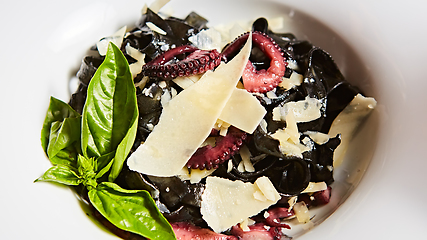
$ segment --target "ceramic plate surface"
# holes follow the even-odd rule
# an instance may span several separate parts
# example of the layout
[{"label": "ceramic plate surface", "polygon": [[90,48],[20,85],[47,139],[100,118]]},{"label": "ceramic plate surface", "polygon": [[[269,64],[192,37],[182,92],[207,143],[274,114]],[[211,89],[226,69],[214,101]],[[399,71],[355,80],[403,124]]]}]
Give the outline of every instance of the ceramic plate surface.
[{"label": "ceramic plate surface", "polygon": [[[366,95],[375,97],[378,102],[377,108],[355,138],[343,165],[336,169],[333,197],[331,203],[315,212],[314,228],[308,231],[302,226],[295,227],[291,232],[298,239],[424,239],[427,234],[427,205],[425,201],[427,197],[427,162],[424,155],[427,133],[426,80],[424,76],[427,32],[423,30],[427,22],[427,3],[415,0],[401,1],[337,1],[331,0],[313,1],[307,0],[235,1],[183,1],[173,0],[163,10],[173,9],[175,17],[183,17],[191,11],[195,11],[210,20],[210,26],[239,20],[250,21],[262,16],[269,18],[284,16],[283,32],[293,32],[298,38],[308,40],[330,53],[349,82],[359,87]],[[99,39],[113,33],[124,25],[132,26],[139,17],[144,1],[87,1],[79,0],[62,2],[52,1],[23,1],[6,2],[0,11],[2,29],[0,66],[1,70],[0,118],[1,182],[2,186],[0,239],[118,239],[99,227],[87,216],[71,191],[67,188],[49,183],[32,183],[51,166],[40,145],[40,133],[50,95],[68,102],[70,95],[69,80],[78,69],[85,52]]]}]

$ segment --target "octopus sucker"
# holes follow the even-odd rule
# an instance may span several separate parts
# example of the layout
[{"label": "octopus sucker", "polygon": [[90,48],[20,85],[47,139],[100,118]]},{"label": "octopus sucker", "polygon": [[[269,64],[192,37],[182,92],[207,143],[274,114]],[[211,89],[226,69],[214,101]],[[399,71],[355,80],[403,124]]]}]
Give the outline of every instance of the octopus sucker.
[{"label": "octopus sucker", "polygon": [[[187,162],[187,167],[194,169],[205,169],[209,170],[218,168],[220,164],[221,164],[230,159],[234,154],[238,152],[243,143],[247,138],[247,134],[244,132],[234,127],[230,127],[226,135],[218,137],[217,141],[215,146],[207,145],[198,149]],[[213,130],[212,133],[216,133]]]},{"label": "octopus sucker", "polygon": [[[264,33],[254,31],[252,34],[252,43],[257,47],[270,59],[270,65],[267,70],[263,69],[259,70],[256,69],[249,59],[242,76],[244,86],[247,91],[252,92],[264,93],[272,90],[278,86],[284,76],[287,64],[285,61],[284,55],[280,47],[274,40]],[[228,61],[226,60],[239,49],[249,36],[249,33],[245,33],[238,37],[222,51],[222,56],[223,60]]]},{"label": "octopus sucker", "polygon": [[[156,77],[170,79],[178,77],[188,76],[203,73],[216,67],[221,63],[221,54],[216,50],[201,50],[196,47],[189,45],[184,45],[169,50],[158,56],[146,64],[142,68],[142,72],[144,76]],[[182,54],[189,54],[183,60],[177,60],[178,55]]]}]

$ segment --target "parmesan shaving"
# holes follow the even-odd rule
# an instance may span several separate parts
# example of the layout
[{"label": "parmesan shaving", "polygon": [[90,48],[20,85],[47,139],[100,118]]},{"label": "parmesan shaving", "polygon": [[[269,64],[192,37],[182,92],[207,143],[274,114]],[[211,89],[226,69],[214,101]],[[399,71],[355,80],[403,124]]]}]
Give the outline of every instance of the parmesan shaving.
[{"label": "parmesan shaving", "polygon": [[341,134],[341,143],[334,152],[334,167],[338,166],[342,163],[343,159],[348,147],[351,140],[355,134],[357,129],[360,125],[372,111],[376,106],[377,102],[374,98],[366,97],[362,96],[361,94],[357,94],[347,107],[341,112],[333,122],[330,129],[328,134],[331,136],[336,136],[337,134]]},{"label": "parmesan shaving", "polygon": [[241,156],[245,171],[248,172],[255,172],[254,166],[253,165],[250,159],[251,155],[249,148],[245,145],[243,145],[240,150],[240,156]]},{"label": "parmesan shaving", "polygon": [[302,223],[306,223],[310,222],[310,216],[309,211],[304,201],[300,202],[295,203],[293,208],[295,213],[296,219],[297,217],[298,222]]},{"label": "parmesan shaving", "polygon": [[324,190],[328,189],[327,188],[327,184],[324,182],[309,182],[309,184],[306,189],[301,192],[302,193],[307,193],[316,192]]},{"label": "parmesan shaving", "polygon": [[153,23],[151,22],[146,22],[146,25],[153,31],[158,33],[162,35],[166,35],[167,33],[162,29]]},{"label": "parmesan shaving", "polygon": [[108,37],[106,37],[102,39],[96,44],[97,48],[98,51],[101,56],[105,56],[110,42],[114,43],[116,46],[120,48],[122,44],[124,36],[126,32],[127,27],[125,26],[124,26],[112,35]]},{"label": "parmesan shaving", "polygon": [[231,171],[233,167],[233,163],[231,159],[228,161],[227,172],[227,173],[231,172]]},{"label": "parmesan shaving", "polygon": [[172,80],[174,82],[179,86],[184,89],[185,89],[189,87],[198,81],[204,75],[202,74],[198,74],[189,76],[178,77]]},{"label": "parmesan shaving", "polygon": [[284,121],[289,112],[293,112],[295,119],[297,123],[303,122],[307,122],[315,120],[321,117],[321,109],[323,105],[321,101],[315,98],[311,98],[307,96],[305,100],[290,102],[286,103],[281,107],[275,107],[279,109],[273,109],[273,113],[275,114],[274,118],[277,119]]},{"label": "parmesan shaving", "polygon": [[[149,7],[153,12],[158,13],[162,7],[163,8],[170,0],[156,0],[152,3],[151,3]],[[147,8],[148,8],[146,4],[145,3],[141,11],[143,15],[144,14],[147,12]]]},{"label": "parmesan shaving", "polygon": [[240,223],[240,228],[244,231],[250,231],[249,227],[248,226],[248,218],[247,218]]},{"label": "parmesan shaving", "polygon": [[312,131],[307,131],[303,133],[309,136],[313,141],[320,145],[322,145],[329,141],[330,136],[328,134],[320,133],[322,132]]},{"label": "parmesan shaving", "polygon": [[191,169],[190,174],[190,183],[194,184],[195,183],[199,183],[201,180],[202,179],[212,174],[216,169],[209,169],[211,170],[203,169],[204,170],[196,169]]},{"label": "parmesan shaving", "polygon": [[222,48],[222,46],[221,33],[216,30],[212,28],[208,28],[210,29],[206,29],[202,30],[197,34],[188,38],[189,41],[193,43],[197,48],[204,50],[210,50],[215,49],[221,52]]},{"label": "parmesan shaving", "polygon": [[296,122],[293,116],[293,112],[289,112],[286,117],[286,129],[278,129],[275,133],[270,136],[273,138],[279,140],[280,144],[279,147],[282,153],[289,156],[296,156],[302,158],[302,153],[311,149],[311,146],[306,146],[300,143],[299,138],[300,136]]},{"label": "parmesan shaving", "polygon": [[282,77],[282,81],[278,86],[283,88],[286,90],[292,89],[292,88],[296,86],[300,86],[301,85],[303,81],[303,77],[302,75],[295,72],[292,72],[292,73],[289,78]]},{"label": "parmesan shaving", "polygon": [[277,191],[269,179],[270,178],[264,177],[259,177],[255,182],[255,184],[260,190],[267,199],[273,201],[276,199],[277,199]]},{"label": "parmesan shaving", "polygon": [[264,194],[260,191],[258,191],[260,190],[256,191],[253,193],[253,197],[258,200],[261,201],[267,201],[267,199]]},{"label": "parmesan shaving", "polygon": [[144,89],[145,86],[149,79],[149,77],[148,76],[144,76],[138,83],[135,83],[135,87],[137,88]]},{"label": "parmesan shaving", "polygon": [[[222,178],[210,176],[206,178],[206,187],[202,194],[201,209],[202,217],[211,228],[217,233],[222,232],[237,224],[242,222],[246,219],[257,214],[263,210],[276,203],[280,198],[280,194],[276,191],[269,197],[273,197],[272,200],[268,199],[256,184],[261,185],[272,186],[272,184],[267,177],[262,177],[257,179],[254,184],[248,182],[246,183],[238,180],[234,181]],[[265,202],[255,198],[256,192],[260,192],[260,196],[264,196]],[[259,183],[259,181],[263,182],[263,178],[270,183]]]}]

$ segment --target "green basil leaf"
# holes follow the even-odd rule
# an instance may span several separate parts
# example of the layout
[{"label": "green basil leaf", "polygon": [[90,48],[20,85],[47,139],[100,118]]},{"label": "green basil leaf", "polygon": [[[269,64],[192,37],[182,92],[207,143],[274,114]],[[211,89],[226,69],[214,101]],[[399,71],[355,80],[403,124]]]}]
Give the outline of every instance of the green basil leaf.
[{"label": "green basil leaf", "polygon": [[102,157],[97,158],[97,169],[104,172],[104,174],[110,170],[112,165],[113,161],[111,161],[114,157],[116,153],[116,151],[114,151],[109,153],[108,153],[101,156]]},{"label": "green basil leaf", "polygon": [[78,147],[70,147],[63,149],[57,153],[54,157],[49,157],[49,159],[53,165],[61,164],[62,165],[66,165],[74,167],[76,167],[76,162],[78,151],[77,152]]},{"label": "green basil leaf", "polygon": [[[108,172],[111,168],[114,162],[115,161],[113,161],[107,162],[107,165],[105,167],[101,168],[101,170],[96,174],[95,178],[98,179],[99,179],[104,176],[104,174]],[[106,155],[102,156],[97,160],[104,158],[102,157],[110,157],[109,156],[104,156]],[[105,179],[101,179],[101,181],[103,180]],[[100,164],[97,165],[100,166]],[[112,158],[107,158],[110,159]]]},{"label": "green basil leaf", "polygon": [[58,121],[52,123],[50,133],[48,145],[47,150],[47,154],[52,164],[63,164],[67,165],[76,163],[77,154],[79,153],[80,142],[81,116],[76,118],[65,118],[62,122]]},{"label": "green basil leaf", "polygon": [[78,185],[83,181],[78,175],[75,171],[74,169],[69,166],[65,165],[56,165],[47,170],[41,177],[36,180],[35,181],[35,182],[42,181],[46,181],[59,183],[67,185]]},{"label": "green basil leaf", "polygon": [[[88,92],[88,96],[83,114],[83,142],[82,147],[87,156],[94,156],[100,158],[99,165],[102,170],[101,177],[111,167],[111,171],[109,177],[109,181],[114,181],[120,173],[124,162],[133,144],[136,135],[138,115],[138,111],[134,84],[130,72],[128,64],[122,53],[114,44],[110,44],[106,58],[95,74],[89,85]],[[113,160],[113,165],[109,164],[109,160]],[[109,159],[105,156],[112,156]],[[115,151],[115,155],[110,154]]]},{"label": "green basil leaf", "polygon": [[73,109],[67,104],[62,101],[57,99],[51,96],[48,110],[46,114],[41,133],[41,138],[42,146],[47,155],[47,150],[49,142],[49,138],[51,129],[51,124],[58,121],[61,122],[65,119],[68,118],[80,118],[80,114]]},{"label": "green basil leaf", "polygon": [[138,113],[136,110],[136,115],[133,121],[133,123],[126,135],[121,142],[117,148],[116,153],[114,158],[114,162],[109,176],[109,181],[112,182],[117,178],[121,171],[125,160],[127,157],[134,143],[134,142],[136,135],[138,123],[137,121],[138,117]]},{"label": "green basil leaf", "polygon": [[135,89],[131,73],[130,72],[128,63],[122,52],[114,44],[110,43],[108,49],[104,62],[100,66],[89,83],[87,97],[83,112],[82,135],[82,153],[87,157],[98,157],[116,150],[119,145],[126,136],[129,130],[137,120],[138,114]]},{"label": "green basil leaf", "polygon": [[97,188],[89,191],[89,199],[96,209],[107,219],[116,226],[121,229],[132,232],[153,240],[158,239],[165,240],[176,239],[172,228],[170,225],[160,212],[148,192],[144,190],[126,190],[111,182],[103,182],[98,185]]}]

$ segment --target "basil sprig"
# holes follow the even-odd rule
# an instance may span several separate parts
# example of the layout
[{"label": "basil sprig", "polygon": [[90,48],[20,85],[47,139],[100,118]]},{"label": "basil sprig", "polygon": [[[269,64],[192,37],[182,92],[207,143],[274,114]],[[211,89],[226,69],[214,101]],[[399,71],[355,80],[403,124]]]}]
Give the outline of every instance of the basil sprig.
[{"label": "basil sprig", "polygon": [[53,166],[35,181],[46,181],[55,182],[71,186],[83,185],[87,188],[90,202],[101,214],[118,228],[139,234],[150,239],[176,239],[171,226],[159,211],[154,201],[148,192],[144,190],[125,190],[113,182],[120,172],[134,142],[137,128],[138,112],[135,89],[128,63],[120,49],[111,42],[104,61],[99,67],[88,86],[87,99],[81,116],[67,104],[55,98],[51,98],[50,103],[43,126],[41,137],[42,146]]}]

